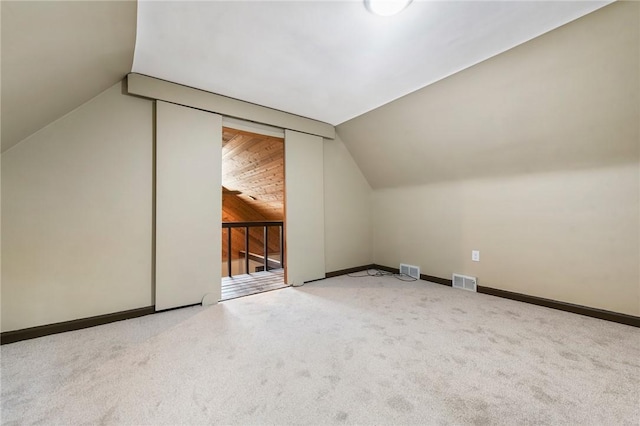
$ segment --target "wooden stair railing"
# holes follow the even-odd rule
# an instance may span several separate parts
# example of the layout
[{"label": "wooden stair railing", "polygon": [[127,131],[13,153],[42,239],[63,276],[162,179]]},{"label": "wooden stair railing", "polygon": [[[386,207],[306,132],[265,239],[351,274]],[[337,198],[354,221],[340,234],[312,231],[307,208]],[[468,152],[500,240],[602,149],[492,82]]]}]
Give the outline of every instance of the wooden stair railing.
[{"label": "wooden stair railing", "polygon": [[227,268],[228,276],[232,277],[232,245],[231,230],[234,228],[244,228],[245,236],[244,258],[245,262],[245,272],[249,274],[249,261],[252,254],[249,250],[249,230],[252,228],[258,228],[262,227],[264,236],[263,243],[264,254],[263,259],[264,271],[268,271],[269,269],[273,269],[273,260],[268,258],[268,247],[269,227],[278,227],[279,235],[279,267],[284,269],[284,234],[283,230],[284,226],[284,221],[254,221],[252,222],[222,222],[222,229],[227,229]]}]

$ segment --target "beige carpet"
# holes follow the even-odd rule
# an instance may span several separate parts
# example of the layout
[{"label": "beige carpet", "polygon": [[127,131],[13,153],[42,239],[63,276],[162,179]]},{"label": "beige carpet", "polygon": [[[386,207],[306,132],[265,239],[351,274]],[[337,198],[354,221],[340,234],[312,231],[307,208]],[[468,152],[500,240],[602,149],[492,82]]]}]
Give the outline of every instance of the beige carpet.
[{"label": "beige carpet", "polygon": [[187,308],[94,328],[1,346],[2,424],[275,424],[505,424],[638,425],[640,421],[640,329],[419,281],[405,283],[390,277],[349,278],[341,277],[229,301],[207,308]]}]

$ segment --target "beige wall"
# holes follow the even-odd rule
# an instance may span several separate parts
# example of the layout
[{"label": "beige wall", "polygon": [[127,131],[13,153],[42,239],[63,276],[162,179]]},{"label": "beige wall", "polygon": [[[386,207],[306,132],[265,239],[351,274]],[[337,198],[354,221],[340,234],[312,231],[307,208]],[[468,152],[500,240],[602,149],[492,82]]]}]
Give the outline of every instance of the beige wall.
[{"label": "beige wall", "polygon": [[[635,315],[640,315],[639,227],[640,77],[640,3],[617,2],[505,53],[339,126],[337,130],[373,188],[374,262],[395,267],[400,261],[420,265],[423,273],[448,278],[454,272],[478,276],[480,285]],[[481,250],[481,262],[471,263],[471,249]]]},{"label": "beige wall", "polygon": [[[7,231],[2,234],[2,332],[148,306],[154,304],[152,278],[152,191],[153,101],[124,95],[120,83],[2,154],[2,228]],[[312,228],[326,239],[328,247],[320,245],[317,270],[310,279],[322,276],[324,272],[371,263],[370,195],[371,189],[341,141],[311,137],[318,142],[312,151],[297,167],[300,175],[299,183],[305,183],[309,170],[316,170],[314,199],[323,201],[314,209],[304,201],[298,203],[303,219],[308,211],[319,213],[320,225]],[[299,187],[304,195],[308,182]],[[289,162],[298,158],[290,152]]]},{"label": "beige wall", "polygon": [[152,215],[152,102],[124,95],[119,82],[92,100],[36,133],[2,154],[2,331],[6,331],[143,307],[152,305],[151,271]]},{"label": "beige wall", "polygon": [[331,272],[372,263],[371,195],[373,191],[338,135],[334,140],[324,139],[324,177],[325,219],[325,268],[327,272]]},{"label": "beige wall", "polygon": [[[400,262],[419,265],[423,273],[450,279],[453,272],[478,277],[480,285],[634,315],[640,315],[638,262],[640,257],[638,246],[638,182],[640,178],[637,164],[627,166],[513,177],[508,179],[482,179],[376,191],[373,196],[375,263],[396,267]],[[480,262],[471,261],[471,250],[480,250]]]},{"label": "beige wall", "polygon": [[[119,84],[2,154],[2,226],[10,231],[2,234],[2,307],[3,331],[18,329],[153,305],[154,289],[151,282],[152,224],[152,178],[153,102],[121,94],[122,84]],[[324,225],[313,228],[324,234],[328,247],[320,251],[328,257],[322,271],[331,271],[371,263],[370,197],[371,189],[340,139],[326,141],[316,137],[318,144],[309,159],[322,175],[316,185],[323,202],[314,211],[326,214]],[[303,163],[298,169],[305,177],[311,167]],[[308,203],[301,201],[302,217],[307,216]],[[325,164],[317,162],[318,156],[326,158]]]}]

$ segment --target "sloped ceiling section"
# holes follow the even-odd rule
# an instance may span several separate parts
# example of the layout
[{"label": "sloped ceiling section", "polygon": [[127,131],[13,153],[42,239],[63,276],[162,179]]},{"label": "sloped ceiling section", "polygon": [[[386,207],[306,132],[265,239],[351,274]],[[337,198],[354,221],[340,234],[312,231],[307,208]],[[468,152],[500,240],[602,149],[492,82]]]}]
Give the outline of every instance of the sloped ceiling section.
[{"label": "sloped ceiling section", "polygon": [[1,1],[1,38],[2,62],[1,66],[2,140],[2,152],[38,130],[69,112],[113,85],[131,71],[136,37],[136,15],[137,5],[135,1]]},{"label": "sloped ceiling section", "polygon": [[400,14],[389,18],[374,16],[366,10],[362,1],[185,1],[141,1],[139,5],[137,42],[133,71],[337,125],[518,45],[599,8],[610,1],[416,1]]},{"label": "sloped ceiling section", "polygon": [[242,131],[224,127],[222,145],[222,175],[223,199],[226,191],[236,191],[234,196],[252,208],[260,217],[256,219],[252,217],[245,218],[239,217],[239,221],[258,220],[283,220],[284,216],[284,139]]},{"label": "sloped ceiling section", "polygon": [[617,2],[484,62],[340,125],[336,129],[373,188],[399,187],[468,179],[489,178],[606,167],[638,162],[639,136],[638,131],[640,72],[640,4],[636,2]]}]

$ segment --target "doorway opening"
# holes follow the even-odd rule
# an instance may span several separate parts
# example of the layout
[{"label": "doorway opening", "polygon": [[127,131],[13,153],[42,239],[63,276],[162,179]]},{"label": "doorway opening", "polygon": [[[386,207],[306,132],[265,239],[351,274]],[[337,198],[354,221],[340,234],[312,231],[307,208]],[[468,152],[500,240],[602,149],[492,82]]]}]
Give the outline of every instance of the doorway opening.
[{"label": "doorway opening", "polygon": [[284,138],[251,132],[230,127],[223,127],[222,134],[222,301],[244,296],[285,287],[284,278],[284,271],[286,267],[285,238],[284,179]]}]

